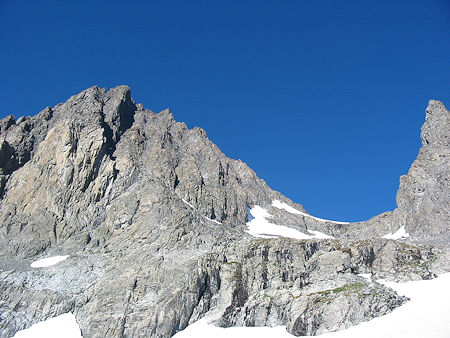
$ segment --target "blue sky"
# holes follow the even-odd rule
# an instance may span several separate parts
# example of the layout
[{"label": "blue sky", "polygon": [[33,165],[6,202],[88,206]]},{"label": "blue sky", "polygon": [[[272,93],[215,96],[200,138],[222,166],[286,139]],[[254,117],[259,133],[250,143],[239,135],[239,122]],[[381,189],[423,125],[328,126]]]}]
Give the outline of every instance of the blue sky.
[{"label": "blue sky", "polygon": [[186,122],[189,127],[201,126],[226,155],[246,162],[272,187],[304,206],[312,215],[338,220],[364,220],[384,211],[394,209],[399,176],[407,172],[420,147],[419,135],[428,99],[438,99],[450,106],[450,3],[446,0],[376,1],[351,0],[295,1],[53,1],[0,1],[0,115],[34,115],[46,106],[52,106],[93,85],[109,88],[121,84],[130,85],[134,99],[155,113],[169,106],[177,120]]}]

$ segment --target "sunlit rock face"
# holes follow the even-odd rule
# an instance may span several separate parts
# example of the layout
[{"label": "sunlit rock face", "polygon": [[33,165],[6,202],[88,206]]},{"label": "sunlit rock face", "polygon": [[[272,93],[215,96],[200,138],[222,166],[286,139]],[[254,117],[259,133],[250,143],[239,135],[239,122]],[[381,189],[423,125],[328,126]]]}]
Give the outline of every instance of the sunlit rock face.
[{"label": "sunlit rock face", "polygon": [[450,177],[449,173],[450,163],[450,113],[440,101],[431,100],[426,111],[426,119],[421,132],[422,145],[417,158],[412,165],[407,175],[401,177],[399,190],[397,196],[398,209],[396,211],[396,219],[404,224],[406,229],[416,240],[449,246],[450,236]]},{"label": "sunlit rock face", "polygon": [[[269,187],[245,163],[227,158],[201,128],[188,129],[184,123],[176,122],[168,110],[155,114],[132,101],[129,87],[120,86],[107,91],[94,86],[52,108],[47,108],[35,116],[16,119],[10,116],[0,120],[0,336],[6,337],[41,320],[70,312],[74,314],[84,337],[169,337],[202,317],[219,326],[284,326],[294,335],[315,334],[342,329],[387,313],[405,302],[406,298],[373,281],[382,277],[396,280],[429,279],[449,268],[446,253],[449,242],[449,169],[448,112],[441,102],[431,100],[422,132],[423,146],[408,175],[401,178],[397,210],[360,223],[340,223],[312,217],[303,208]],[[361,273],[372,274],[372,280],[361,277]]]}]

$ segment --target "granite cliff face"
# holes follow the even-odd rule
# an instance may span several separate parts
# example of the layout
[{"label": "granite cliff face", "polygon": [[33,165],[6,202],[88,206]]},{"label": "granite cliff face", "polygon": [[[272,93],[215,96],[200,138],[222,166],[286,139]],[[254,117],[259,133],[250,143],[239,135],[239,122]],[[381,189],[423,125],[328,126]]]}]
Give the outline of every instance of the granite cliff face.
[{"label": "granite cliff face", "polygon": [[[397,198],[398,208],[365,222],[345,224],[322,220],[309,216],[302,207],[270,188],[245,163],[227,158],[208,138],[201,128],[188,129],[184,123],[176,122],[168,109],[156,114],[133,102],[126,85],[107,90],[93,87],[52,108],[47,108],[34,117],[23,117],[15,121],[12,115],[0,120],[0,335],[6,338],[38,321],[70,311],[75,314],[84,337],[169,337],[203,316],[219,326],[266,326],[285,325],[293,335],[313,334],[342,329],[387,313],[408,300],[374,281],[379,277],[395,279],[428,279],[450,269],[448,261],[449,233],[449,113],[439,101],[430,101],[422,134],[423,146],[408,175],[402,177]],[[256,237],[246,230],[255,205],[269,215],[263,220],[303,235],[297,239],[262,233]],[[51,267],[36,269],[30,267],[31,261],[55,255],[70,255],[65,261]],[[407,239],[395,240],[380,238],[403,227],[411,235]],[[360,273],[372,273],[372,280],[361,277]]]},{"label": "granite cliff face", "polygon": [[407,175],[401,177],[399,190],[397,196],[398,209],[396,211],[396,218],[417,240],[437,244],[449,245],[450,237],[450,177],[449,173],[450,161],[450,113],[441,102],[432,100],[426,111],[426,120],[423,126],[421,135],[422,147],[417,158],[412,165]]}]

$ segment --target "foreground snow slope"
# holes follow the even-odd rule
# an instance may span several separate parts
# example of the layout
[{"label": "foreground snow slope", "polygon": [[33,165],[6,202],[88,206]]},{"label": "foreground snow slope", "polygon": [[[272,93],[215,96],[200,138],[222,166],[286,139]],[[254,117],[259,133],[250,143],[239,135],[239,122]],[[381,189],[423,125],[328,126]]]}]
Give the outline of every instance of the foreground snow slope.
[{"label": "foreground snow slope", "polygon": [[[405,283],[399,283],[379,281],[401,294],[411,298],[409,302],[385,316],[380,317],[345,330],[321,335],[321,337],[340,338],[378,337],[415,338],[441,338],[450,337],[450,278],[450,272],[433,280],[423,281],[413,281]],[[189,338],[193,337],[200,338],[205,337],[226,338],[224,337],[243,338],[256,337],[260,338],[279,337],[294,337],[282,327],[269,328],[265,327],[246,327],[222,328],[209,325],[206,320],[202,319],[175,335],[176,338]],[[64,337],[70,338],[75,337],[81,337],[80,331],[73,315],[68,313],[34,325],[28,329],[20,331],[14,336],[17,338]]]},{"label": "foreground snow slope", "polygon": [[[410,301],[389,314],[341,331],[329,333],[320,336],[325,338],[366,338],[370,337],[375,338],[387,337],[398,338],[450,338],[450,272],[432,280],[413,281],[405,283],[399,283],[380,281],[402,295],[409,297]],[[189,338],[194,337],[199,338],[208,337],[223,338],[221,337],[245,338],[256,337],[260,338],[279,337],[294,337],[282,327],[270,328],[252,328],[248,327],[238,328],[220,328],[207,324],[205,320],[200,320],[174,336],[178,338]]]}]

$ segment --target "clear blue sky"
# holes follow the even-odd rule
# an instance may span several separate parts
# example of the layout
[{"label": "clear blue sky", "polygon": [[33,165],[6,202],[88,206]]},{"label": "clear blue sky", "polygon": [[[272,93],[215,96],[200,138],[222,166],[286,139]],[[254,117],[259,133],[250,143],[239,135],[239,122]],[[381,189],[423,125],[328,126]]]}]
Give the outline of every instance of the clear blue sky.
[{"label": "clear blue sky", "polygon": [[155,113],[169,106],[177,120],[186,122],[189,127],[200,126],[206,130],[210,138],[230,157],[244,160],[272,187],[304,206],[312,215],[339,220],[363,220],[395,207],[395,198],[400,175],[405,174],[417,155],[420,145],[419,135],[428,99],[440,99],[450,106],[450,4],[449,0],[371,1],[358,0],[214,1],[0,1],[0,115],[34,115],[46,106],[52,106],[93,85],[109,88],[121,84],[130,85],[134,99]]}]

